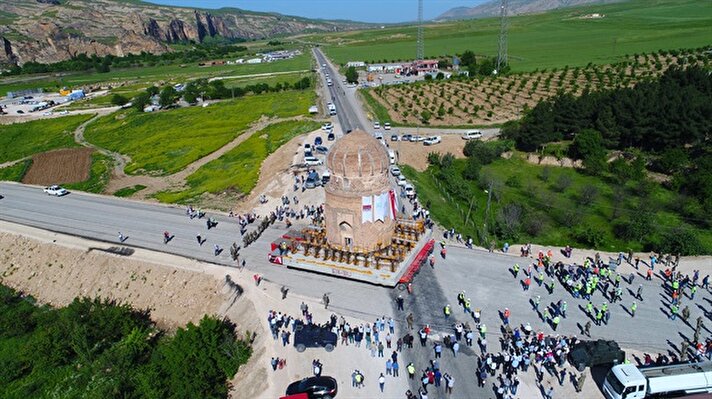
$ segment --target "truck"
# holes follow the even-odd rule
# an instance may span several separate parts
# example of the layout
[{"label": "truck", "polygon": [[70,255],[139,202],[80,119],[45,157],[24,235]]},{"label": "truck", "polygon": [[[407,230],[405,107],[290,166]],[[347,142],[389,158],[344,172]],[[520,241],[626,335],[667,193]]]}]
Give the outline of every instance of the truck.
[{"label": "truck", "polygon": [[707,394],[712,393],[712,361],[697,363],[688,363],[662,366],[639,368],[631,364],[623,364],[612,367],[605,379],[603,386],[603,392],[608,399],[639,399],[657,397],[677,397],[698,394]]}]

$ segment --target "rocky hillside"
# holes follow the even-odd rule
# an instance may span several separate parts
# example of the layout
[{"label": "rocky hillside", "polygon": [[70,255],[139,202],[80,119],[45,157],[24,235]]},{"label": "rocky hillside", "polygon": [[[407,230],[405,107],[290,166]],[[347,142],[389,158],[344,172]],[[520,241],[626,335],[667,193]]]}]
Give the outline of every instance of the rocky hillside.
[{"label": "rocky hillside", "polygon": [[[514,15],[534,13],[565,7],[570,7],[589,4],[621,2],[626,0],[509,0],[508,5],[508,15]],[[481,18],[491,17],[500,15],[500,10],[501,0],[492,0],[474,7],[457,7],[450,10],[437,17],[436,20],[458,19]]]},{"label": "rocky hillside", "polygon": [[318,21],[275,14],[250,12],[236,9],[202,10],[154,5],[135,0],[0,0],[0,64],[22,64],[29,61],[50,63],[68,59],[77,54],[119,55],[142,52],[162,53],[169,50],[168,44],[183,41],[203,42],[207,37],[243,38],[247,39],[262,38],[305,32],[346,30],[364,26],[357,23]]}]

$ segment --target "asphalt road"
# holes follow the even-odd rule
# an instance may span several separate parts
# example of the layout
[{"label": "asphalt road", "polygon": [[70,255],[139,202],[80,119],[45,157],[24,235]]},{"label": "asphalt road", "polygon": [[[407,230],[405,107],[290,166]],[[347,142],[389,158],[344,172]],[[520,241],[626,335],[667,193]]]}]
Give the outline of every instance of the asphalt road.
[{"label": "asphalt road", "polygon": [[[358,114],[361,110],[356,107],[352,104],[352,99],[347,98],[346,90],[349,89],[342,84],[343,76],[339,74],[337,70],[318,48],[314,48],[313,53],[317,61],[319,73],[323,80],[323,84],[327,87],[331,98],[326,100],[335,104],[336,108],[337,116],[344,132],[359,129],[364,130],[365,126]],[[328,73],[333,83],[333,86],[327,86],[325,74],[324,72]]]}]

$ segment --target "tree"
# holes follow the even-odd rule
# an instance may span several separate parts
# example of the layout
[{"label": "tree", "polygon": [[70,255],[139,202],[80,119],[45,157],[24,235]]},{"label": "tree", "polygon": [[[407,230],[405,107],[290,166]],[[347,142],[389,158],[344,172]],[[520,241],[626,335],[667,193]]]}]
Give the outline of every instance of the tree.
[{"label": "tree", "polygon": [[159,87],[155,86],[149,86],[146,90],[146,92],[150,95],[148,96],[153,96],[158,94],[160,90]]},{"label": "tree", "polygon": [[580,132],[576,135],[572,144],[569,148],[571,156],[576,159],[581,159],[586,170],[593,174],[599,174],[604,172],[606,168],[606,150],[603,144],[603,139],[600,132],[591,129],[587,129]]},{"label": "tree", "polygon": [[139,111],[143,111],[146,106],[150,104],[151,99],[149,93],[145,92],[143,92],[139,94],[132,100],[132,104],[135,109]]},{"label": "tree", "polygon": [[122,106],[128,103],[129,101],[127,98],[119,94],[114,94],[111,99],[111,103],[116,106]]},{"label": "tree", "polygon": [[470,50],[466,50],[461,56],[460,54],[460,62],[461,66],[468,67],[472,65],[476,65],[476,57],[475,53]]},{"label": "tree", "polygon": [[159,105],[164,108],[171,106],[175,103],[178,98],[178,95],[176,91],[173,87],[169,85],[163,88],[160,93],[159,98]]},{"label": "tree", "polygon": [[358,73],[355,67],[351,65],[346,71],[345,76],[348,83],[358,83]]},{"label": "tree", "polygon": [[446,77],[445,76],[443,72],[438,72],[436,76],[435,77],[436,80],[442,80]]}]

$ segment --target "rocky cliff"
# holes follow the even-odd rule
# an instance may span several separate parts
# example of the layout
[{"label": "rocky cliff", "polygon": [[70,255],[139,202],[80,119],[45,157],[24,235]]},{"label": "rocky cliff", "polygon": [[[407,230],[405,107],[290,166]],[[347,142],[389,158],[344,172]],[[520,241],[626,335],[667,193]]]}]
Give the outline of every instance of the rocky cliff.
[{"label": "rocky cliff", "polygon": [[316,21],[276,14],[256,13],[236,9],[202,10],[164,6],[124,0],[1,0],[0,5],[0,64],[22,64],[29,61],[48,63],[64,60],[81,53],[103,55],[122,55],[144,51],[154,53],[169,51],[168,44],[186,41],[203,42],[206,38],[214,37],[254,39],[316,31],[335,31],[351,29],[364,26],[356,23]]}]

